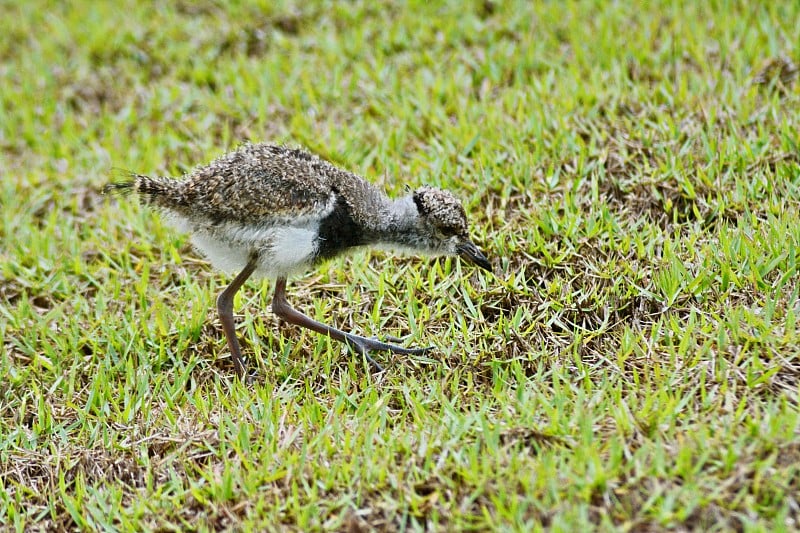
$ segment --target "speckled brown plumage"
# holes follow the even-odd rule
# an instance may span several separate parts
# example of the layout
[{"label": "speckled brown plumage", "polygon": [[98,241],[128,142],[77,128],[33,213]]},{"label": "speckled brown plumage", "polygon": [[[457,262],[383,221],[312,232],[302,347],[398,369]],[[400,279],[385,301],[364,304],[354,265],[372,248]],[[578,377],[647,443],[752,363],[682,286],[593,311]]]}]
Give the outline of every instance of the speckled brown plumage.
[{"label": "speckled brown plumage", "polygon": [[[282,219],[312,214],[324,209],[334,193],[343,195],[352,210],[354,218],[363,220],[370,215],[363,210],[367,205],[380,203],[380,192],[364,179],[301,149],[266,143],[256,144],[248,143],[193,171],[182,179],[137,177],[133,189],[143,193],[148,203],[191,217],[198,215],[219,221],[235,221],[245,223],[255,223],[266,218]],[[152,194],[159,187],[162,193]]]},{"label": "speckled brown plumage", "polygon": [[413,199],[422,215],[432,220],[436,220],[442,233],[447,236],[453,236],[468,237],[468,228],[466,214],[461,204],[447,191],[425,186],[414,192]]}]

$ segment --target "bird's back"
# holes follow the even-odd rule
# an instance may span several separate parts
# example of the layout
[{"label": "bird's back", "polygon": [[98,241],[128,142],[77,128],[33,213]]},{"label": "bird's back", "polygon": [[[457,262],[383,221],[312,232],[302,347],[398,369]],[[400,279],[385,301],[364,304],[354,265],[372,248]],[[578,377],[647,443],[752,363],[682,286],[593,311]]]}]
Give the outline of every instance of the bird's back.
[{"label": "bird's back", "polygon": [[161,206],[191,218],[206,218],[214,221],[263,222],[269,219],[299,218],[323,211],[330,202],[340,170],[328,163],[304,151],[271,144],[246,144],[204,166],[199,167],[185,178],[174,183],[177,192],[164,200],[173,204]]},{"label": "bird's back", "polygon": [[328,211],[334,204],[344,203],[356,221],[360,222],[374,215],[374,210],[382,207],[385,196],[371,184],[359,176],[338,167],[302,149],[267,143],[252,144],[247,143],[204,166],[199,166],[182,179],[177,179],[134,175],[131,181],[110,185],[109,189],[131,190],[137,193],[145,203],[190,219],[215,223],[225,222],[264,223],[303,219]]}]

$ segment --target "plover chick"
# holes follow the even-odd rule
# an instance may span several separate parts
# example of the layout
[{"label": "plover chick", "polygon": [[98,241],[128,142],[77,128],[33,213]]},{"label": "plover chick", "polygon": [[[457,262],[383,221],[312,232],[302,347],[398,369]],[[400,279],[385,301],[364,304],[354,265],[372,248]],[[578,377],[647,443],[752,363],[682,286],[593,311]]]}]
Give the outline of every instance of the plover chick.
[{"label": "plover chick", "polygon": [[192,242],[217,268],[238,274],[217,299],[218,312],[237,373],[244,379],[248,376],[236,335],[232,310],[234,295],[251,275],[276,278],[272,308],[274,313],[286,322],[307,328],[347,344],[378,368],[368,351],[388,351],[401,354],[421,354],[428,350],[408,348],[345,332],[314,320],[291,307],[286,298],[287,276],[359,247],[371,246],[434,256],[458,256],[479,267],[491,271],[491,264],[469,238],[465,211],[453,194],[445,190],[425,186],[400,199],[392,200],[369,182],[306,151],[273,144],[246,144],[206,165],[198,167],[182,179],[133,175],[130,180],[107,185],[104,191],[135,192],[145,204],[155,207],[176,227],[191,234]]}]

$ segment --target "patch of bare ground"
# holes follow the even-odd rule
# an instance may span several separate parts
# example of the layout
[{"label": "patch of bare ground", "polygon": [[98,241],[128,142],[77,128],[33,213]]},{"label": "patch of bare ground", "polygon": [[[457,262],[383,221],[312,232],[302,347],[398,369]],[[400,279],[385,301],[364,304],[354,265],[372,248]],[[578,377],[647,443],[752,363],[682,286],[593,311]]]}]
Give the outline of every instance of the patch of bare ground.
[{"label": "patch of bare ground", "polygon": [[[785,149],[781,138],[774,136],[769,138],[770,147],[763,147],[747,159],[734,160],[732,155],[720,158],[720,154],[709,150],[709,146],[725,144],[723,139],[734,134],[740,136],[756,135],[765,120],[775,120],[772,116],[743,121],[724,108],[712,111],[702,108],[696,111],[646,107],[636,102],[618,102],[602,108],[597,118],[573,117],[571,126],[584,141],[591,139],[598,144],[582,166],[591,169],[589,179],[583,180],[580,190],[583,198],[592,198],[592,188],[596,186],[602,200],[615,212],[633,219],[644,217],[665,229],[684,223],[698,222],[707,225],[717,220],[735,222],[743,212],[761,208],[759,202],[771,190],[786,187],[783,183],[764,184],[749,195],[749,204],[743,204],[734,197],[736,177],[772,175],[779,168],[797,168],[800,155]],[[642,128],[640,124],[657,123],[665,116],[671,116],[676,128]],[[580,166],[577,157],[561,162],[560,167],[567,175],[574,174]],[[764,180],[758,177],[756,184]]]},{"label": "patch of bare ground", "polygon": [[[46,448],[26,449],[20,448],[4,454],[0,469],[8,496],[14,499],[18,490],[26,503],[26,512],[31,516],[37,515],[37,509],[49,509],[48,496],[64,491],[71,494],[76,481],[89,486],[122,485],[129,494],[127,499],[137,492],[146,490],[151,483],[163,484],[169,480],[182,479],[186,482],[196,473],[192,469],[203,470],[209,467],[220,466],[226,457],[220,456],[218,433],[214,430],[202,429],[195,420],[187,417],[181,421],[182,430],[163,431],[141,424],[111,427],[116,434],[129,436],[110,448],[88,448],[74,445],[66,441],[60,445]],[[63,501],[51,510],[39,525],[57,529],[71,529],[77,526]],[[184,515],[188,521],[198,509],[188,502],[175,510],[177,515]],[[55,413],[62,422],[68,422],[69,413]],[[28,431],[28,424],[20,426],[19,431]]]},{"label": "patch of bare ground", "polygon": [[752,83],[767,91],[776,91],[783,96],[788,94],[792,86],[797,80],[800,69],[796,63],[792,58],[786,55],[768,58],[757,71],[753,77]]}]

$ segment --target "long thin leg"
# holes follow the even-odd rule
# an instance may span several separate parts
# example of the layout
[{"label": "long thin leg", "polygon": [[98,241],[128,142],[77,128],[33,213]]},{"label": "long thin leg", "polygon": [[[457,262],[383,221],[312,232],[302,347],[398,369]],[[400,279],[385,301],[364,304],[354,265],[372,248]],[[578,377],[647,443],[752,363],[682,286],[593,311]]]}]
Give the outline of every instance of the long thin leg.
[{"label": "long thin leg", "polygon": [[281,277],[276,280],[275,292],[272,303],[273,312],[288,323],[300,326],[328,336],[335,340],[345,343],[354,348],[356,352],[365,357],[378,371],[383,370],[381,366],[368,355],[368,350],[387,351],[395,353],[409,355],[418,355],[423,354],[432,349],[431,347],[423,348],[407,348],[382,342],[376,339],[363,337],[342,331],[312,319],[291,307],[286,298],[285,292],[286,286],[286,277]]},{"label": "long thin leg", "polygon": [[247,265],[223,292],[217,297],[217,304],[219,316],[223,327],[229,349],[232,355],[237,374],[244,380],[247,378],[247,372],[236,335],[233,317],[233,300],[236,293],[255,270],[257,265],[257,258],[251,258]]}]

